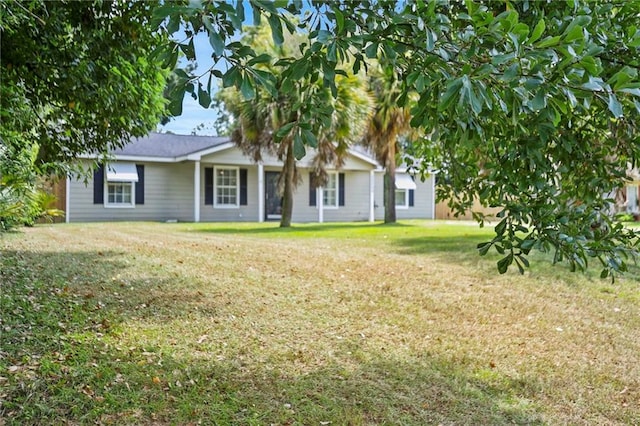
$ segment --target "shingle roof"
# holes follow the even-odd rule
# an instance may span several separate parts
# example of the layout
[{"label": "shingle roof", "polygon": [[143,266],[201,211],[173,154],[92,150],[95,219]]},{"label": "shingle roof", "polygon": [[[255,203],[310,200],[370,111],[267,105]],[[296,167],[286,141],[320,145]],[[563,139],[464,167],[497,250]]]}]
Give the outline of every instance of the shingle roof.
[{"label": "shingle roof", "polygon": [[145,137],[133,139],[130,143],[119,149],[113,151],[112,153],[116,155],[139,156],[149,157],[172,158],[181,157],[210,148],[217,146],[222,145],[231,141],[228,137],[181,135],[161,133],[151,133]]},{"label": "shingle roof", "polygon": [[[149,135],[139,138],[133,138],[130,143],[121,148],[115,150],[110,153],[118,156],[149,157],[175,159],[199,152],[232,142],[229,137],[221,137],[194,135],[181,135],[165,133],[150,133]],[[350,151],[357,156],[373,164],[377,164],[374,157],[368,149],[361,146],[355,145],[350,148]]]}]

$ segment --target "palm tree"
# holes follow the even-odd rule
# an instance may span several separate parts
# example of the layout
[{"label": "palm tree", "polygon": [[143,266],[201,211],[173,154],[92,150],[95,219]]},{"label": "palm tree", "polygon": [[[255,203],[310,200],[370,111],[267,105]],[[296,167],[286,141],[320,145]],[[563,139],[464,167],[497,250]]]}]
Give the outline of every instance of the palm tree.
[{"label": "palm tree", "polygon": [[367,130],[363,139],[362,143],[373,152],[378,162],[385,167],[384,184],[385,223],[396,223],[395,195],[395,174],[400,148],[399,139],[412,133],[410,122],[410,108],[398,106],[398,99],[401,92],[398,81],[394,79],[393,70],[389,67],[377,66],[372,73],[370,77],[371,90],[375,98],[375,110],[368,123]]},{"label": "palm tree", "polygon": [[[231,138],[243,152],[257,162],[261,161],[264,154],[274,154],[283,164],[279,185],[283,199],[280,227],[287,227],[291,225],[293,206],[293,192],[301,180],[296,165],[296,158],[301,158],[305,152],[305,141],[317,150],[313,161],[314,185],[323,186],[327,180],[326,166],[333,165],[338,169],[342,165],[349,145],[357,142],[361,139],[372,108],[372,101],[363,78],[350,74],[336,76],[337,93],[335,97],[320,82],[300,81],[295,83],[293,88],[282,89],[284,80],[277,72],[277,68],[270,63],[265,65],[276,77],[274,92],[258,87],[252,99],[244,99],[238,91],[231,88],[220,91],[219,97],[234,120]],[[270,33],[264,28],[253,30],[248,38],[257,54],[266,53],[275,58],[295,57],[296,48],[301,42],[296,40],[301,35],[290,35],[282,46],[274,46],[270,41]],[[317,117],[302,117],[304,107],[313,103],[332,108],[328,120]]]}]

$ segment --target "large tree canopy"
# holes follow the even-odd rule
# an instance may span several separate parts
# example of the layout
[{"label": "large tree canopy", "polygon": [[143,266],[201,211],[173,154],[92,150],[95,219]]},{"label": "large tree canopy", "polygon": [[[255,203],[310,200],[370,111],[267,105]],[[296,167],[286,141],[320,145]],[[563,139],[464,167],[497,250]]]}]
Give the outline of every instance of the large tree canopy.
[{"label": "large tree canopy", "polygon": [[1,112],[2,126],[0,132],[1,144],[17,147],[39,146],[37,164],[51,166],[72,159],[79,153],[88,152],[101,153],[127,142],[131,136],[143,136],[157,125],[164,110],[163,94],[165,74],[152,59],[152,52],[165,37],[150,27],[151,14],[156,2],[91,1],[55,1],[32,0],[28,1],[0,1],[1,79]]},{"label": "large tree canopy", "polygon": [[[445,176],[438,195],[452,197],[452,206],[463,211],[477,198],[482,204],[503,207],[495,238],[478,248],[482,254],[493,248],[505,255],[497,266],[502,273],[514,262],[520,270],[527,265],[526,255],[533,249],[554,250],[556,261],[568,260],[572,267],[584,268],[591,257],[602,261],[603,275],[626,269],[625,259],[636,252],[636,234],[615,224],[608,218],[609,192],[623,184],[628,167],[635,166],[640,150],[638,120],[640,109],[640,80],[638,74],[640,51],[640,2],[586,2],[577,0],[564,2],[498,1],[477,2],[419,1],[302,2],[298,0],[273,2],[250,0],[250,11],[242,0],[232,4],[216,1],[165,4],[156,11],[157,23],[170,34],[185,24],[187,37],[159,54],[170,64],[175,63],[179,50],[195,61],[192,37],[203,31],[208,35],[215,64],[211,74],[221,78],[225,86],[236,86],[250,98],[257,85],[270,86],[271,76],[255,72],[255,63],[265,60],[233,37],[251,13],[255,25],[267,21],[275,43],[283,42],[283,31],[301,31],[309,37],[300,57],[281,62],[285,86],[293,87],[301,77],[321,81],[335,92],[335,75],[344,63],[351,63],[355,71],[366,67],[367,58],[379,58],[392,65],[403,88],[397,103],[402,107],[412,91],[419,99],[412,111],[412,125],[431,137],[413,145],[412,155]],[[183,88],[194,82],[197,76],[183,74]],[[180,84],[173,97],[181,102]],[[208,96],[205,84],[197,95]]]}]

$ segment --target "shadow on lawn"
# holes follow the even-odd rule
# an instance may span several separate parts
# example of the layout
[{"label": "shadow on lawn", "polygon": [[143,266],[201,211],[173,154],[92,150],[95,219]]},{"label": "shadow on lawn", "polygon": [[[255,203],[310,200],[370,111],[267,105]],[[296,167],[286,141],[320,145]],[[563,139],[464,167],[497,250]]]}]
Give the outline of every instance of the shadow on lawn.
[{"label": "shadow on lawn", "polygon": [[371,223],[364,222],[344,223],[303,224],[294,224],[290,227],[284,228],[279,227],[277,223],[273,222],[270,226],[261,225],[257,226],[249,223],[245,226],[236,226],[230,227],[213,225],[190,230],[190,232],[196,232],[220,234],[237,234],[241,235],[254,234],[272,234],[276,235],[280,234],[285,235],[292,234],[309,234],[347,230],[355,232],[361,231],[366,232],[379,230],[383,233],[385,229],[396,228],[409,228],[416,225],[397,223],[393,224]]},{"label": "shadow on lawn", "polygon": [[[115,252],[87,252],[45,253],[5,251],[0,258],[3,291],[2,304],[4,335],[0,366],[12,366],[0,412],[0,418],[9,419],[8,424],[36,424],[45,418],[50,422],[138,424],[184,424],[200,420],[208,424],[359,424],[543,424],[531,402],[539,387],[535,384],[503,378],[482,381],[457,362],[439,359],[437,355],[418,355],[416,362],[394,359],[383,351],[368,354],[376,361],[361,361],[354,367],[343,366],[339,361],[318,367],[310,373],[293,376],[278,371],[278,364],[243,363],[230,349],[228,358],[201,357],[185,359],[173,353],[170,346],[120,349],[104,345],[101,335],[110,335],[117,343],[118,323],[131,323],[142,317],[162,322],[170,318],[177,318],[197,305],[203,307],[196,294],[178,294],[170,290],[172,279],[150,277],[132,282],[122,280],[119,275],[131,266],[126,255]],[[201,309],[195,314],[212,315]],[[125,289],[134,291],[128,299]],[[297,353],[287,362],[296,362]],[[436,240],[426,246],[440,245]],[[209,307],[214,310],[216,301]]]},{"label": "shadow on lawn", "polygon": [[32,252],[4,251],[0,259],[4,264],[0,272],[4,289],[11,292],[12,282],[24,280],[32,284],[25,289],[31,292],[34,287],[39,287],[53,296],[61,296],[60,301],[74,300],[74,304],[88,310],[98,310],[113,317],[114,321],[132,315],[138,318],[152,317],[158,319],[167,318],[172,319],[188,313],[194,308],[199,308],[202,312],[206,312],[207,303],[197,291],[185,290],[183,285],[178,292],[174,287],[177,282],[191,280],[163,269],[163,265],[158,265],[156,275],[146,275],[132,279],[126,278],[127,269],[136,268],[129,255],[114,251],[64,252]]},{"label": "shadow on lawn", "polygon": [[543,425],[542,414],[533,402],[540,388],[539,382],[505,378],[498,384],[489,384],[462,370],[460,366],[427,356],[414,363],[390,358],[384,354],[378,354],[380,361],[361,362],[354,370],[337,363],[322,366],[311,372],[297,376],[288,376],[274,366],[256,367],[238,366],[238,362],[213,363],[187,362],[183,374],[187,377],[198,377],[198,382],[190,387],[171,389],[167,397],[175,402],[174,407],[188,406],[190,411],[178,413],[174,411],[159,413],[162,421],[183,423],[199,421],[209,424],[269,424],[296,425],[317,424],[362,425],[398,424],[413,425],[440,424],[514,424]]},{"label": "shadow on lawn", "polygon": [[476,253],[476,247],[478,243],[490,241],[492,237],[485,235],[478,235],[469,234],[458,236],[423,236],[412,238],[404,238],[396,239],[393,243],[401,254],[435,254],[440,253],[447,254],[454,252]]}]

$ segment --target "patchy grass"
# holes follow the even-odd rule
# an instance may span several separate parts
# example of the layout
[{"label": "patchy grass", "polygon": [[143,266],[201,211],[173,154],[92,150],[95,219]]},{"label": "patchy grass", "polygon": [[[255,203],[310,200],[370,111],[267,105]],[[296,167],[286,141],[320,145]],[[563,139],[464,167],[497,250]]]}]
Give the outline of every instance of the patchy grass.
[{"label": "patchy grass", "polygon": [[1,237],[0,424],[236,424],[259,425],[496,424],[640,424],[640,280],[633,274],[613,283],[550,266],[544,255],[537,255],[533,268],[523,276],[513,272],[497,276],[494,258],[478,258],[474,246],[491,235],[488,229],[437,222],[405,222],[397,225],[355,224],[299,225],[284,231],[271,224],[98,224],[41,226]]}]

